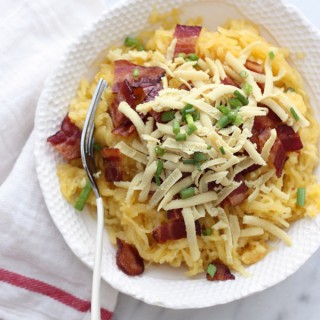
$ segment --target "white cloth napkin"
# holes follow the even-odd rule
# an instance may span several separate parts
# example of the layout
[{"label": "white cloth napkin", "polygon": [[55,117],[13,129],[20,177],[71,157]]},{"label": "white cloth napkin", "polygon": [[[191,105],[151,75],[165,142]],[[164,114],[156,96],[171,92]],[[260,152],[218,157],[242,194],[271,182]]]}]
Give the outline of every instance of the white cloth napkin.
[{"label": "white cloth napkin", "polygon": [[[33,152],[33,137],[32,130],[36,105],[45,80],[66,47],[85,26],[96,18],[105,8],[101,0],[35,0],[31,1],[21,0],[9,1],[1,0],[0,5],[1,26],[0,31],[0,138],[0,213],[0,320],[14,320],[18,319],[39,320],[55,319],[63,320],[90,319],[91,278],[93,273],[74,256],[53,223],[44,202],[36,175]],[[117,292],[103,282],[101,290],[102,320],[111,319],[117,298]]]}]

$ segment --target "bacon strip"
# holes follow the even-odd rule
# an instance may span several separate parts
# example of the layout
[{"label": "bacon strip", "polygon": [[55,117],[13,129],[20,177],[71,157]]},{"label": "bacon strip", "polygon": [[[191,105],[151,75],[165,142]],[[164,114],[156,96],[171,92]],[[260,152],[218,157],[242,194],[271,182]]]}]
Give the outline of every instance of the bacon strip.
[{"label": "bacon strip", "polygon": [[[162,88],[161,79],[165,74],[165,70],[158,67],[146,67],[137,65],[125,60],[119,60],[115,62],[115,69],[114,73],[115,77],[114,82],[113,91],[115,95],[114,99],[109,109],[109,112],[113,122],[114,126],[113,134],[124,136],[128,136],[135,132],[135,128],[129,119],[126,118],[118,109],[119,103],[123,101],[127,102],[134,110],[139,103],[150,101],[154,99]],[[138,75],[135,79],[133,72],[136,68],[138,71]],[[146,116],[141,115],[142,119]]]},{"label": "bacon strip", "polygon": [[[159,243],[164,243],[169,240],[176,240],[184,238],[188,237],[187,236],[185,223],[183,219],[178,219],[180,220],[173,220],[167,223],[162,224],[155,228],[152,233],[154,239]],[[200,235],[201,233],[200,223],[197,221],[195,221],[197,235]]]},{"label": "bacon strip", "polygon": [[216,272],[212,278],[207,272],[206,276],[207,280],[212,281],[219,281],[234,280],[235,278],[235,276],[233,275],[228,267],[222,263],[216,260],[211,263],[211,264],[215,265],[216,269],[217,268]]},{"label": "bacon strip", "polygon": [[282,123],[279,117],[269,109],[268,115],[264,116],[255,117],[254,125],[252,131],[253,135],[250,139],[252,142],[257,144],[257,148],[260,153],[264,145],[270,136],[270,131],[275,128],[277,132],[277,138],[272,148],[271,147],[269,162],[273,164],[276,170],[276,174],[279,178],[281,176],[285,163],[287,159],[287,152],[293,151],[297,151],[303,148],[301,140],[297,132],[296,134],[292,128]]},{"label": "bacon strip", "polygon": [[[161,78],[165,75],[165,70],[159,67],[146,67],[134,64],[126,60],[115,60],[114,79],[113,92],[118,92],[120,84],[127,80],[130,86],[134,88],[138,88],[139,87],[144,88],[148,88],[148,94],[152,88],[161,82]],[[138,71],[138,75],[136,78],[133,76],[133,72],[136,68]]]},{"label": "bacon strip", "polygon": [[235,181],[240,182],[242,182],[239,187],[232,192],[231,192],[227,198],[227,201],[233,206],[235,206],[241,204],[248,196],[248,188],[245,183],[244,176],[240,173],[235,177]]},{"label": "bacon strip", "polygon": [[81,131],[76,125],[72,123],[68,115],[66,115],[61,124],[61,129],[53,135],[47,138],[47,142],[51,143],[63,156],[68,161],[73,159],[80,158],[81,154],[80,153],[80,149]]},{"label": "bacon strip", "polygon": [[182,213],[182,209],[181,208],[179,209],[174,209],[167,211],[167,216],[169,220],[179,220],[183,219]]},{"label": "bacon strip", "polygon": [[118,268],[126,274],[130,276],[134,276],[142,274],[144,271],[144,262],[136,248],[133,246],[128,244],[124,241],[117,238],[117,243],[118,249],[116,255],[116,261]]},{"label": "bacon strip", "polygon": [[176,56],[180,53],[191,54],[189,53],[194,53],[195,51],[196,42],[203,27],[199,26],[191,26],[181,25],[177,24],[173,37],[177,39],[177,42],[175,47],[174,56]]},{"label": "bacon strip", "polygon": [[115,148],[103,148],[101,151],[101,155],[103,159],[105,171],[105,177],[107,181],[111,182],[118,181],[122,181],[123,179],[122,164],[122,156],[119,149]]}]

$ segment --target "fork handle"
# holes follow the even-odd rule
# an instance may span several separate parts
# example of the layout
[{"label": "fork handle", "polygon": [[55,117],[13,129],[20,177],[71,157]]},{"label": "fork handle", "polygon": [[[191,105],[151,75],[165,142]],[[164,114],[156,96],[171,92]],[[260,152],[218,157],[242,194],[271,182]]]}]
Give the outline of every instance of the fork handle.
[{"label": "fork handle", "polygon": [[101,264],[103,236],[104,222],[104,213],[103,202],[101,197],[96,199],[97,207],[97,231],[95,249],[95,256],[93,276],[92,283],[91,308],[91,320],[100,320],[100,293],[101,271]]}]

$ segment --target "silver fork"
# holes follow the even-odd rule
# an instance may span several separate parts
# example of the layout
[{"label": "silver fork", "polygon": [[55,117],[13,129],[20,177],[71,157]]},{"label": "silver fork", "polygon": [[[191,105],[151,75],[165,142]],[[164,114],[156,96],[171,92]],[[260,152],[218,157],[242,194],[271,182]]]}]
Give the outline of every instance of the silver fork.
[{"label": "silver fork", "polygon": [[97,208],[97,230],[95,250],[94,268],[92,282],[91,307],[91,320],[100,320],[100,292],[101,270],[102,242],[103,238],[104,214],[103,202],[98,189],[95,176],[97,172],[95,163],[93,146],[94,118],[96,113],[97,107],[104,89],[107,87],[107,82],[100,78],[87,113],[82,133],[80,146],[81,150],[81,157],[83,165],[93,189],[96,198]]}]

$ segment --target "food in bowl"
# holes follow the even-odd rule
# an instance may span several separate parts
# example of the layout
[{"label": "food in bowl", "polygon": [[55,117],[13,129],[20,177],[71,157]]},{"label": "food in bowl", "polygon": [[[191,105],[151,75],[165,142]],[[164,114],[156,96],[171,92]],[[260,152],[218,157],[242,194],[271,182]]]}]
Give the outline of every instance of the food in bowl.
[{"label": "food in bowl", "polygon": [[300,75],[287,62],[288,52],[269,43],[260,35],[256,27],[245,21],[234,20],[214,32],[199,26],[176,25],[173,29],[156,29],[145,44],[136,38],[128,37],[122,47],[109,50],[94,79],[90,83],[82,79],[76,98],[71,102],[60,131],[47,139],[64,157],[67,162],[58,165],[57,171],[62,193],[67,200],[81,210],[85,204],[95,207],[95,201],[79,158],[79,147],[81,131],[96,84],[102,76],[110,85],[102,97],[95,120],[95,157],[100,173],[96,178],[105,208],[105,222],[111,242],[118,245],[117,266],[128,275],[138,275],[144,271],[144,262],[156,264],[168,264],[174,267],[187,266],[189,277],[206,271],[207,280],[222,280],[235,279],[230,270],[245,273],[245,266],[258,262],[270,251],[270,240],[280,239],[290,246],[291,241],[285,230],[296,220],[306,217],[314,217],[320,209],[319,186],[312,172],[318,164],[317,144],[319,129],[308,100]]}]

